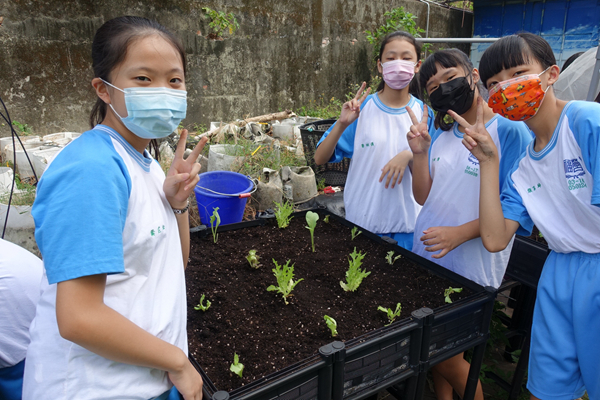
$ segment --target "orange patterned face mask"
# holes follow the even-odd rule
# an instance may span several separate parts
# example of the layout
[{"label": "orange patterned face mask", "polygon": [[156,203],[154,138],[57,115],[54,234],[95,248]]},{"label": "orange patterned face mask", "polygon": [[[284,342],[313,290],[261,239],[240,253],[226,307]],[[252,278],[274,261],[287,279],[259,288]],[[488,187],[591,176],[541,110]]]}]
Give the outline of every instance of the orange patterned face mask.
[{"label": "orange patterned face mask", "polygon": [[544,91],[541,87],[541,81],[539,76],[546,72],[549,68],[539,74],[533,74],[521,76],[495,84],[490,90],[488,104],[493,111],[513,121],[525,121],[536,115],[549,87]]}]

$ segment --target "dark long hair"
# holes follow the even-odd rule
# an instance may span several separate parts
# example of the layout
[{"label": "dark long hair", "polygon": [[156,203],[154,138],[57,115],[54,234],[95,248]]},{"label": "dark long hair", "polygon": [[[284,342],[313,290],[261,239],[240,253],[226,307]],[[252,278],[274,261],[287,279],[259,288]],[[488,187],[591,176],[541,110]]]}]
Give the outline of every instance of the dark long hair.
[{"label": "dark long hair", "polygon": [[514,35],[506,36],[495,42],[487,49],[482,56],[479,66],[480,77],[487,89],[487,80],[503,70],[531,63],[531,58],[538,61],[544,70],[557,63],[552,49],[547,41],[538,35],[526,32],[522,32]]},{"label": "dark long hair", "polygon": [[[132,16],[123,16],[106,21],[97,31],[92,42],[92,65],[95,76],[111,83],[110,77],[111,71],[124,60],[129,46],[138,39],[153,35],[158,35],[173,45],[180,55],[183,63],[184,75],[186,71],[186,58],[184,48],[175,36],[164,27],[155,21],[140,17]],[[90,114],[90,124],[92,128],[104,120],[107,112],[107,106],[104,101],[98,98]],[[154,157],[158,159],[159,155],[158,142],[153,139],[149,144],[154,153]]]},{"label": "dark long hair", "polygon": [[[426,88],[428,80],[438,72],[438,65],[445,69],[454,67],[461,68],[465,71],[467,79],[472,83],[473,81],[473,65],[467,55],[459,49],[449,49],[445,50],[440,50],[430,55],[422,64],[419,75],[420,86]],[[449,130],[452,126],[454,122],[446,122],[447,112],[437,111],[434,123],[436,128],[440,127],[445,131]],[[481,80],[476,84],[480,94],[486,93]]]},{"label": "dark long hair", "polygon": [[[421,54],[421,46],[416,40],[413,35],[407,32],[401,31],[396,31],[386,35],[383,39],[381,43],[380,49],[379,56],[378,60],[381,60],[383,55],[384,49],[387,44],[393,40],[404,40],[408,42],[414,46],[417,57],[417,61],[420,60]],[[416,74],[411,81],[409,85],[409,93],[418,99],[422,100],[422,95],[419,84],[418,74]],[[385,87],[385,83],[382,79],[377,89],[378,92],[383,91]]]}]

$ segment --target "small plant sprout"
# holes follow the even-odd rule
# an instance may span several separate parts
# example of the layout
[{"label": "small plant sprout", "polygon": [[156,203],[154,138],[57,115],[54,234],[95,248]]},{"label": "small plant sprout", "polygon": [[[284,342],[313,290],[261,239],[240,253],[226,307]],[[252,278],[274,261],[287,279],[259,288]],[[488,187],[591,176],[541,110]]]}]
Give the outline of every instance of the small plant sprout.
[{"label": "small plant sprout", "polygon": [[395,257],[393,257],[394,253],[394,251],[389,251],[386,256],[386,261],[387,259],[388,264],[392,265],[396,262],[395,261],[401,258],[401,255],[399,255]]},{"label": "small plant sprout", "polygon": [[400,316],[401,312],[401,303],[397,303],[395,311],[393,309],[389,308],[385,308],[381,306],[378,307],[378,310],[383,312],[387,314],[388,319],[389,323],[386,326],[391,324],[396,318]]},{"label": "small plant sprout", "polygon": [[332,331],[331,332],[332,337],[333,337],[337,336],[338,332],[337,331],[337,322],[331,317],[327,315],[324,315],[324,319],[328,328]]},{"label": "small plant sprout", "polygon": [[291,292],[299,282],[304,279],[300,279],[296,281],[293,280],[294,274],[294,265],[288,266],[291,260],[287,260],[286,265],[280,266],[273,258],[273,262],[276,268],[272,270],[277,280],[278,286],[270,285],[267,289],[267,291],[276,291],[282,294],[285,304],[289,304],[287,300],[287,297],[291,296]]},{"label": "small plant sprout", "polygon": [[360,285],[363,279],[368,276],[372,272],[365,272],[365,270],[361,270],[360,267],[362,265],[362,261],[366,254],[366,253],[357,252],[355,247],[354,250],[350,255],[351,259],[349,259],[349,268],[346,272],[346,283],[340,281],[341,287],[346,291],[350,291],[354,292]]},{"label": "small plant sprout", "polygon": [[291,215],[293,212],[293,204],[283,201],[280,203],[276,203],[275,210],[275,215],[278,225],[280,229],[286,228],[289,224],[292,218]]},{"label": "small plant sprout", "polygon": [[211,303],[207,298],[206,301],[206,305],[203,304],[205,299],[205,295],[203,293],[200,299],[200,301],[198,305],[194,307],[195,310],[200,311],[200,310],[205,312],[206,311],[210,308],[211,304]]},{"label": "small plant sprout", "polygon": [[452,303],[452,301],[450,297],[450,295],[454,293],[458,293],[462,292],[463,288],[454,288],[450,287],[444,291],[445,301],[447,303]]},{"label": "small plant sprout", "polygon": [[311,237],[312,251],[315,252],[314,237],[314,232],[319,216],[317,213],[310,211],[309,210],[306,214],[306,219],[308,226],[305,228],[309,229]]},{"label": "small plant sprout", "polygon": [[352,240],[353,240],[359,235],[363,232],[361,230],[360,232],[356,226],[355,225],[351,231]]},{"label": "small plant sprout", "polygon": [[250,250],[246,258],[252,268],[258,269],[261,265],[258,260],[259,260],[260,257],[256,254],[258,252],[255,250]]},{"label": "small plant sprout", "polygon": [[330,214],[329,214],[325,216],[323,220],[325,223],[329,223],[329,220]]},{"label": "small plant sprout", "polygon": [[234,360],[230,367],[230,371],[242,378],[242,374],[244,369],[244,365],[243,364],[239,362],[239,357],[236,352],[235,354],[234,352]]},{"label": "small plant sprout", "polygon": [[217,207],[213,209],[213,213],[210,217],[211,231],[212,229],[213,239],[214,243],[217,243],[218,237],[218,235],[217,230],[220,224],[221,220],[218,212],[219,208],[220,207]]}]

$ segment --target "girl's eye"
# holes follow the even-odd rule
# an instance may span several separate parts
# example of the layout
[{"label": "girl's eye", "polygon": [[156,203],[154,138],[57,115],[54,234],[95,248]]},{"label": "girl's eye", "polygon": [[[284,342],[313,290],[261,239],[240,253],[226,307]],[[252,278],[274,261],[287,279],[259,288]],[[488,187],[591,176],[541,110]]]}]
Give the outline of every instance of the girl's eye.
[{"label": "girl's eye", "polygon": [[453,79],[454,79],[455,76],[453,75],[449,77],[448,77],[447,81],[449,81]]},{"label": "girl's eye", "polygon": [[170,81],[170,83],[181,83],[183,82],[182,79],[178,78],[172,78]]},{"label": "girl's eye", "polygon": [[150,79],[146,77],[142,76],[137,77],[135,78],[136,80],[145,81],[150,81]]},{"label": "girl's eye", "polygon": [[526,72],[524,71],[518,71],[516,72],[515,72],[514,76],[517,76],[522,74]]}]

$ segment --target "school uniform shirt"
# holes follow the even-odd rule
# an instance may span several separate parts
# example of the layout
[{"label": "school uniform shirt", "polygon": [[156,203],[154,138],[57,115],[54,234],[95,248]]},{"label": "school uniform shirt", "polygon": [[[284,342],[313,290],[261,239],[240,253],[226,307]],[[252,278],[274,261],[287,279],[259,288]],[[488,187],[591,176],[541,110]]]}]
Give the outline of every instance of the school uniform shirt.
[{"label": "school uniform shirt", "polygon": [[[490,253],[484,248],[481,238],[472,239],[462,244],[441,258],[435,259],[431,256],[440,252],[426,252],[426,247],[420,239],[427,228],[445,226],[459,226],[479,218],[479,198],[480,188],[479,161],[462,143],[464,134],[458,130],[458,123],[448,130],[437,129],[431,136],[432,140],[429,151],[429,167],[432,184],[429,194],[417,219],[412,251],[483,286],[499,287],[501,283],[509,258],[512,245],[512,240],[505,250],[497,253]],[[523,122],[514,122],[496,115],[485,125],[497,148],[500,161],[500,183],[501,187],[511,167],[532,139],[530,131]]]},{"label": "school uniform shirt", "polygon": [[589,253],[600,253],[600,104],[580,101],[571,101],[565,106],[549,143],[539,152],[534,151],[534,140],[511,171],[503,188],[501,199],[504,217],[519,222],[521,234],[529,234],[534,223],[544,236],[550,249],[560,253],[580,252]]},{"label": "school uniform shirt", "polygon": [[[394,187],[385,188],[385,181],[379,182],[382,170],[389,161],[405,149],[411,151],[406,137],[412,123],[406,107],[392,108],[383,104],[377,93],[367,97],[361,105],[359,118],[346,128],[340,138],[329,162],[341,162],[344,157],[351,158],[351,161],[344,191],[344,202],[346,213],[346,219],[376,234],[395,233],[412,233],[417,216],[421,208],[415,200],[412,191],[412,175],[408,166],[405,170],[402,182]],[[411,95],[408,104],[418,119],[422,119],[423,103]],[[322,137],[318,145],[327,137],[332,128],[330,128]],[[430,111],[429,121],[433,121],[433,115]]]},{"label": "school uniform shirt", "polygon": [[40,294],[40,287],[43,271],[42,261],[30,252],[21,247],[6,240],[0,239],[0,308],[1,312],[0,323],[0,369],[14,366],[25,359],[27,348],[29,344],[29,326],[35,314],[35,310]]},{"label": "school uniform shirt", "polygon": [[45,270],[43,290],[31,328],[31,340],[25,368],[23,400],[44,399],[77,400],[100,399],[151,399],[172,388],[165,371],[116,362],[100,356],[60,336],[56,318],[56,283],[85,276],[107,274],[104,303],[141,328],[187,353],[185,281],[181,246],[176,218],[162,190],[165,176],[160,166],[146,153],[140,154],[115,131],[106,126],[98,125],[65,147],[48,167],[38,185],[37,196],[32,211],[36,227],[36,240],[43,256]]}]

